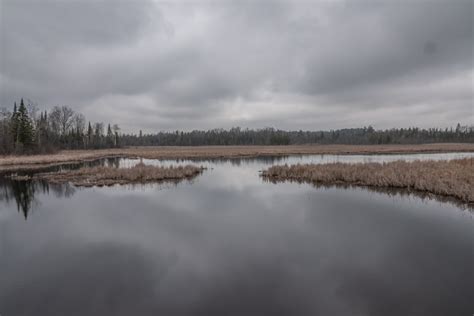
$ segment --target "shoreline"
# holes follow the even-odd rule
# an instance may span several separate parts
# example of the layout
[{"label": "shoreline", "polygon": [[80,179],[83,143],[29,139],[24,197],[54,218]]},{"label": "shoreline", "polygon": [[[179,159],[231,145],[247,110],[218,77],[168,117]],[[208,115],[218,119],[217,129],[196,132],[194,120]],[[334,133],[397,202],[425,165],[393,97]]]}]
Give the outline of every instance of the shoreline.
[{"label": "shoreline", "polygon": [[149,146],[91,150],[65,150],[54,154],[23,156],[0,156],[0,171],[10,171],[50,167],[65,164],[78,163],[109,158],[133,158],[156,159],[225,159],[299,155],[375,155],[418,154],[457,153],[474,152],[474,144],[462,143],[443,143],[439,144],[401,145],[299,145],[277,146],[207,146],[165,147]]}]

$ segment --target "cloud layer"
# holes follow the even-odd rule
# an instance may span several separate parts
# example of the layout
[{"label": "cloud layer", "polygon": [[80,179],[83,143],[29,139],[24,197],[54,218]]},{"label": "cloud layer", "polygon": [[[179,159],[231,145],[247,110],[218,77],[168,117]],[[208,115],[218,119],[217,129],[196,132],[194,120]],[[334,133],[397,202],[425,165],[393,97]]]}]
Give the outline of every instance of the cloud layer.
[{"label": "cloud layer", "polygon": [[129,131],[141,128],[147,131],[243,126],[248,127],[273,126],[286,129],[323,129],[359,126],[371,124],[378,128],[401,126],[449,126],[457,123],[468,124],[474,122],[473,87],[473,2],[469,0],[433,1],[294,1],[270,2],[264,1],[163,3],[159,1],[143,0],[132,1],[0,0],[0,105],[10,107],[14,100],[24,97],[36,101],[43,107],[66,104],[86,114],[89,119],[116,122]]}]

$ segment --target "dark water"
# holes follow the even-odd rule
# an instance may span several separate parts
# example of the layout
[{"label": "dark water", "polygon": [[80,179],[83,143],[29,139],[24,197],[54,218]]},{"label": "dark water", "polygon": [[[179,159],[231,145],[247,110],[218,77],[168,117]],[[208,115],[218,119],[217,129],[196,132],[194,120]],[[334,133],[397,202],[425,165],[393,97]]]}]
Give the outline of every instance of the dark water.
[{"label": "dark water", "polygon": [[[309,185],[264,183],[257,172],[270,164],[321,159],[317,157],[292,157],[275,159],[200,161],[210,169],[193,181],[174,184],[78,189],[68,185],[54,186],[39,182],[21,182],[0,178],[0,312],[1,316],[24,315],[470,315],[474,312],[474,221],[472,211],[464,210],[453,204],[407,196],[380,194],[361,189],[315,188]],[[137,162],[129,160],[111,160],[99,162],[124,167]],[[176,162],[154,162],[160,165]]]}]

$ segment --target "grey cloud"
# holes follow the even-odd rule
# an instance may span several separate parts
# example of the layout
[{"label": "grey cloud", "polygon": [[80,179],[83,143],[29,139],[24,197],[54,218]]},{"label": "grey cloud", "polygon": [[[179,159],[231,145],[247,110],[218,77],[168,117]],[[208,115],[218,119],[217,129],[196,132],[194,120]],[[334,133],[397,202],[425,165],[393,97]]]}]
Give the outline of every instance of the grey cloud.
[{"label": "grey cloud", "polygon": [[[160,129],[229,127],[235,125],[258,127],[271,125],[284,128],[328,128],[374,124],[381,128],[418,124],[422,126],[447,126],[459,121],[466,124],[474,120],[472,83],[473,69],[473,2],[466,0],[440,1],[352,1],[204,2],[164,3],[145,0],[131,1],[2,1],[1,30],[0,104],[7,107],[23,95],[44,105],[67,104],[85,113],[93,120],[112,120],[133,129],[155,130]],[[402,118],[407,109],[415,114],[410,121]],[[427,109],[444,115],[426,115]]]},{"label": "grey cloud", "polygon": [[[93,52],[97,49],[107,49],[111,50],[120,45],[130,45],[139,39],[149,20],[147,16],[152,2],[148,0],[133,1],[89,0],[82,1],[48,0],[44,1],[26,0],[11,1],[2,0],[0,32],[1,36],[1,53],[2,95],[0,99],[2,103],[11,103],[11,99],[26,95],[33,99],[38,98],[44,103],[48,103],[52,100],[63,103],[72,102],[77,100],[68,100],[68,96],[74,93],[77,81],[95,81],[83,73],[85,78],[68,78],[68,73],[72,67],[85,67],[77,57],[84,51]],[[101,84],[96,82],[94,88]]]},{"label": "grey cloud", "polygon": [[[338,10],[332,36],[323,43],[321,58],[310,63],[309,74],[301,80],[304,89],[310,93],[338,93],[343,89],[350,89],[373,84],[379,84],[382,80],[387,82],[402,77],[409,79],[423,72],[426,79],[449,75],[454,71],[461,69],[472,69],[472,25],[473,19],[471,13],[472,3],[462,1],[449,4],[438,2],[416,2],[409,5],[404,1],[384,4],[373,10],[369,10],[353,18],[346,8]],[[426,46],[431,47],[427,53]]]},{"label": "grey cloud", "polygon": [[148,0],[131,1],[93,0],[74,1],[58,0],[47,0],[43,1],[33,0],[3,0],[2,4],[3,12],[2,18],[4,27],[8,27],[8,32],[3,33],[7,40],[21,44],[25,44],[24,48],[38,46],[44,49],[57,49],[63,46],[73,45],[77,48],[92,45],[108,45],[115,42],[133,40],[144,27],[148,21],[147,14],[151,7],[152,2]]}]

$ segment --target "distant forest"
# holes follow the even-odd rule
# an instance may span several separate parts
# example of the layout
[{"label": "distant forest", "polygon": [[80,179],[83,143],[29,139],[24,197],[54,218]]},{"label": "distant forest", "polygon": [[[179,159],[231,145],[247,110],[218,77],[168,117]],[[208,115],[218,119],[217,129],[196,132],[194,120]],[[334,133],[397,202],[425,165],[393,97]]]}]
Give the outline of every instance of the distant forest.
[{"label": "distant forest", "polygon": [[361,128],[354,128],[325,131],[285,131],[272,128],[255,129],[243,129],[235,127],[228,130],[222,129],[216,129],[205,131],[196,130],[189,132],[180,131],[145,134],[141,131],[137,134],[121,134],[119,126],[101,123],[86,123],[85,117],[66,106],[56,106],[49,112],[39,112],[36,106],[29,103],[25,105],[21,99],[19,106],[15,103],[12,111],[5,109],[0,109],[0,154],[21,154],[48,153],[63,149],[88,149],[111,148],[125,146],[192,146],[215,145],[278,145],[311,144],[412,144],[454,142],[474,143],[474,126],[462,126],[458,124],[453,128],[436,128],[422,129],[418,127],[377,130],[370,126]]},{"label": "distant forest", "polygon": [[370,126],[361,128],[354,128],[325,131],[285,131],[272,128],[256,129],[243,129],[235,127],[228,130],[222,129],[216,129],[205,131],[196,130],[188,132],[177,131],[173,132],[162,132],[153,134],[121,135],[120,140],[121,144],[127,146],[184,146],[207,145],[283,145],[306,144],[410,144],[454,142],[474,143],[474,126],[463,126],[459,124],[454,128],[438,129],[440,128],[421,129],[416,127],[395,129],[377,130]]}]

